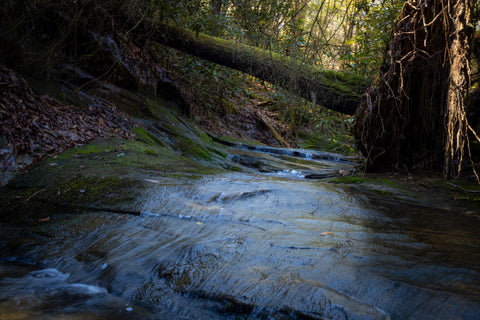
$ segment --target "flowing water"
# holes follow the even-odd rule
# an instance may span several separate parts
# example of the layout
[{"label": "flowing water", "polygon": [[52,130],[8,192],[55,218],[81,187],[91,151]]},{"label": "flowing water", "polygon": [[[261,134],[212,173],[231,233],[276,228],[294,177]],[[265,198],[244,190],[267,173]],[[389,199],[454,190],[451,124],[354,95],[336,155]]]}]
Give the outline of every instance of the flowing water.
[{"label": "flowing water", "polygon": [[[293,154],[232,149],[231,160],[251,169],[241,173],[206,175],[199,179],[166,177],[151,175],[144,181],[151,187],[137,205],[139,215],[107,212],[68,212],[56,217],[39,232],[31,234],[4,225],[1,231],[5,237],[0,263],[0,319],[473,319],[480,319],[480,222],[478,216],[425,203],[421,199],[370,191],[354,185],[330,183],[309,177],[321,177],[351,170],[353,164],[346,159],[301,153]],[[23,237],[24,243],[14,246],[10,240]]]}]

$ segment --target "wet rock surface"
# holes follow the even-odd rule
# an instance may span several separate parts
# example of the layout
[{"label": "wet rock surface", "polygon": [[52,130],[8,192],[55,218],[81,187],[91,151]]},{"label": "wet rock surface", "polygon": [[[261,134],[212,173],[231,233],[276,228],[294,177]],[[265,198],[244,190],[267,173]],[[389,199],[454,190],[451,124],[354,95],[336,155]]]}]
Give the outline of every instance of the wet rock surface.
[{"label": "wet rock surface", "polygon": [[[1,224],[2,232],[5,236],[1,251],[0,298],[0,314],[5,317],[47,317],[61,314],[67,318],[102,319],[106,317],[125,319],[224,319],[228,318],[279,319],[474,319],[480,311],[480,247],[478,215],[461,207],[428,200],[415,190],[372,180],[362,183],[344,178],[312,180],[293,173],[301,167],[317,173],[355,170],[355,162],[294,158],[287,149],[283,154],[227,147],[227,159],[241,155],[270,167],[268,171],[234,162],[240,172],[223,171],[202,173],[200,166],[188,175],[179,158],[171,158],[177,164],[169,173],[138,166],[124,173],[123,177],[142,184],[140,189],[132,185],[131,190],[136,196],[115,206],[112,201],[92,202],[92,208],[65,208],[60,212],[44,212],[41,219],[25,224]],[[127,160],[135,158],[127,145],[122,157],[100,153],[107,159]],[[114,172],[120,173],[123,165],[110,163]],[[93,188],[81,194],[78,186],[79,198],[92,193]],[[30,197],[29,202],[41,196],[44,191]],[[33,289],[26,291],[24,285],[27,281]],[[88,159],[73,158],[68,161],[80,161]],[[93,152],[89,161],[95,161]]]}]

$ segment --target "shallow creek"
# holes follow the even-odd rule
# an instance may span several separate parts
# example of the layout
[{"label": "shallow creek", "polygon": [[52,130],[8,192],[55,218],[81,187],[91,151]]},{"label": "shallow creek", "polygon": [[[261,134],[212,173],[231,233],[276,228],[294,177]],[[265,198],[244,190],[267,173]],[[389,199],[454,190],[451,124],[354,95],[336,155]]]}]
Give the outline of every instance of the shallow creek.
[{"label": "shallow creek", "polygon": [[[248,168],[245,172],[203,176],[199,179],[162,177],[152,174],[144,181],[151,186],[136,205],[139,215],[107,212],[66,212],[45,225],[39,234],[2,226],[2,254],[0,258],[0,319],[304,319],[480,319],[480,223],[478,216],[454,211],[412,196],[372,192],[353,185],[328,182],[310,177],[323,177],[351,170],[354,165],[345,159],[300,154],[285,154],[243,149],[232,151],[231,160]],[[12,240],[19,237],[31,239],[21,246],[11,246]]]}]

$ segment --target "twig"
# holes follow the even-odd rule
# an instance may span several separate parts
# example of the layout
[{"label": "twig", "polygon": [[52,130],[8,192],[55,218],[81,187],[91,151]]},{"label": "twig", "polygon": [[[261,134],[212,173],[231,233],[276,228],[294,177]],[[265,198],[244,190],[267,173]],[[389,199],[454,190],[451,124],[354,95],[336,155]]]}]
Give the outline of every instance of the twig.
[{"label": "twig", "polygon": [[26,203],[27,202],[33,197],[39,193],[46,190],[44,187],[43,189],[39,190],[31,195],[26,199]]},{"label": "twig", "polygon": [[461,190],[465,192],[474,193],[480,193],[480,190],[472,190],[466,189],[452,183],[448,183],[452,186]]}]

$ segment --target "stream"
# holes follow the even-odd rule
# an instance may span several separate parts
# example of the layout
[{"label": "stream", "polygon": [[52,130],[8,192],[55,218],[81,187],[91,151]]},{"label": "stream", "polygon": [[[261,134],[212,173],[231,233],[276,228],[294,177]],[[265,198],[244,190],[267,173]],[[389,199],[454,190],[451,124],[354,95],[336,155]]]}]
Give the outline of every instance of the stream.
[{"label": "stream", "polygon": [[[405,193],[375,192],[359,185],[327,182],[324,178],[353,170],[356,164],[351,159],[331,154],[240,146],[231,149],[229,160],[245,168],[244,172],[231,172],[197,178],[160,176],[150,173],[141,177],[149,188],[136,204],[138,215],[102,211],[68,212],[56,216],[37,233],[6,225],[1,225],[0,262],[0,319],[480,319],[480,221],[478,216],[456,211]],[[20,237],[27,240],[20,244],[12,244]]]}]

